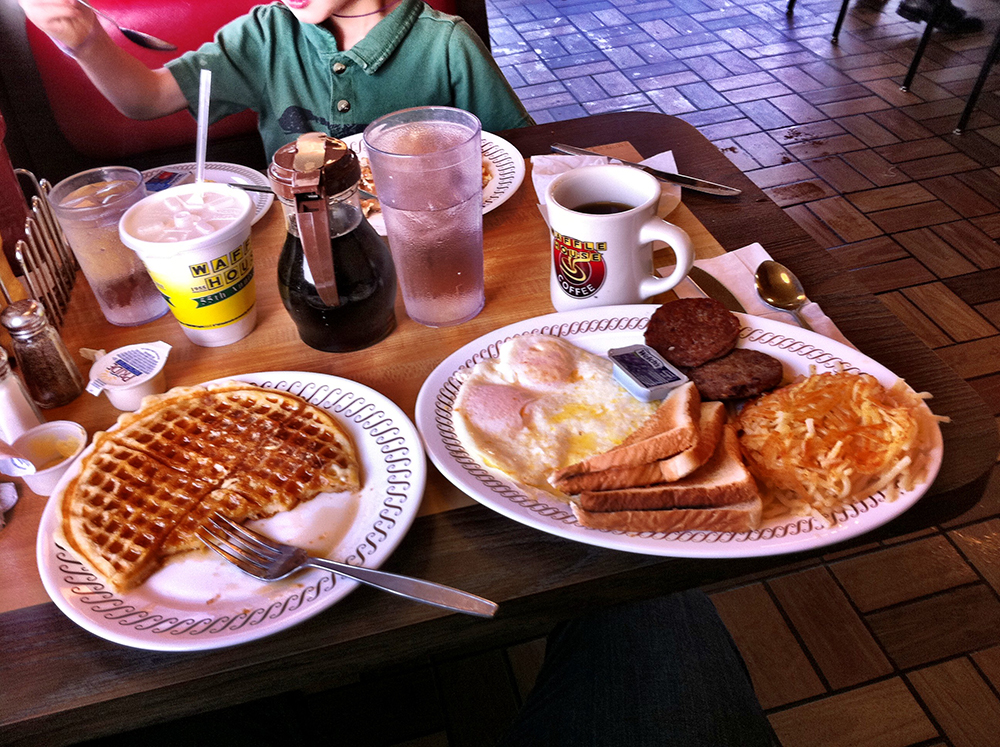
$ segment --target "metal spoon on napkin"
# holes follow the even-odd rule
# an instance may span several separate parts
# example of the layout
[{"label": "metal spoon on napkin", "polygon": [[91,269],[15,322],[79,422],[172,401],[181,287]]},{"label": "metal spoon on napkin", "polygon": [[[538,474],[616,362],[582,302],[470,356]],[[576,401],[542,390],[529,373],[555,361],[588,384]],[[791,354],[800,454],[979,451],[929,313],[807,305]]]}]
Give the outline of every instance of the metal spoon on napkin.
[{"label": "metal spoon on napkin", "polygon": [[796,318],[802,327],[809,330],[814,330],[801,313],[801,308],[809,302],[802,285],[798,278],[785,266],[772,260],[766,260],[759,265],[755,274],[755,282],[760,298],[769,306],[776,309],[791,312]]},{"label": "metal spoon on napkin", "polygon": [[78,3],[90,9],[99,16],[103,18],[112,24],[128,39],[139,46],[150,49],[160,51],[173,51],[178,48],[174,45],[165,41],[146,33],[122,27],[113,19],[105,13],[90,4],[84,0],[77,0]]}]

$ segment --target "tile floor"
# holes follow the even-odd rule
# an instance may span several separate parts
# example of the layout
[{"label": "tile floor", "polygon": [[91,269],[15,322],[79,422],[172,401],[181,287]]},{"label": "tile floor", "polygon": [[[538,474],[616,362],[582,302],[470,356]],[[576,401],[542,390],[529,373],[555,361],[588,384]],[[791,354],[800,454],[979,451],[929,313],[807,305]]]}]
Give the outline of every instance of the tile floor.
[{"label": "tile floor", "polygon": [[[986,32],[968,36],[934,35],[909,93],[899,89],[924,27],[896,15],[896,2],[853,2],[837,46],[829,41],[840,5],[836,0],[799,0],[791,17],[783,2],[688,0],[653,2],[562,0],[491,0],[493,54],[529,110],[539,122],[621,110],[653,110],[681,117],[701,130],[798,223],[876,293],[980,393],[995,416],[1000,415],[1000,168],[1000,108],[992,79],[963,135],[951,134],[998,26],[998,5],[974,0],[963,6],[986,20]],[[995,745],[1000,724],[1000,562],[996,542],[1000,526],[994,515],[1000,493],[1000,469],[995,469],[981,505],[956,523],[888,545],[871,545],[788,574],[714,592],[712,596],[748,662],[759,696],[784,747],[847,745]]]},{"label": "tile floor", "polygon": [[[799,0],[792,18],[785,15],[785,3],[750,0],[489,0],[494,56],[538,122],[612,111],[646,109],[677,115],[697,126],[844,266],[863,281],[981,394],[994,416],[1000,416],[1000,122],[996,80],[988,85],[969,127],[959,138],[951,133],[1000,20],[1000,7],[989,0],[965,0],[967,8],[986,19],[987,31],[966,37],[935,35],[909,94],[899,88],[923,27],[895,15],[895,0],[854,2],[837,47],[829,39],[840,5],[836,0]],[[985,494],[976,506],[946,526],[809,561],[788,572],[708,590],[747,660],[758,694],[783,747],[995,745],[1000,726],[1000,466],[976,487]],[[361,676],[357,682],[188,720],[185,730],[154,729],[101,743],[231,744],[235,726],[240,744],[358,743],[373,747],[489,747],[512,717],[536,674],[545,644],[532,642],[455,661],[437,661]],[[379,709],[378,728],[373,730],[369,705],[392,704]]]}]

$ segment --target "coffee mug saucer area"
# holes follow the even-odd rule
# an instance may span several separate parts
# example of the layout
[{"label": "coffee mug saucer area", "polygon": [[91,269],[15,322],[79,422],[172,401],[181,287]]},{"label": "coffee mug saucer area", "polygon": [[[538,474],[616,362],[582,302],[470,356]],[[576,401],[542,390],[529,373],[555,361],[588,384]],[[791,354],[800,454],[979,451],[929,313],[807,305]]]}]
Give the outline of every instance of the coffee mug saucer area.
[{"label": "coffee mug saucer area", "polygon": [[[694,260],[693,246],[685,231],[657,216],[661,192],[660,182],[650,175],[630,167],[616,164],[580,167],[556,176],[545,190],[545,203],[551,238],[550,298],[555,309],[561,312],[596,306],[635,304],[671,289],[686,276]],[[653,262],[653,241],[662,241],[670,247],[676,259],[673,271],[665,278],[655,274]]]}]

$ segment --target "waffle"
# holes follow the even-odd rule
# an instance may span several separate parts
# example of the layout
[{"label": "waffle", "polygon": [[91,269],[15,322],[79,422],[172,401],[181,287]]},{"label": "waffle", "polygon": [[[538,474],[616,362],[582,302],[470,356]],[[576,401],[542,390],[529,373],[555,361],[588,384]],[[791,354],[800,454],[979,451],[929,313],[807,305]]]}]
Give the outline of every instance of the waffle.
[{"label": "waffle", "polygon": [[360,469],[353,443],[333,416],[296,395],[237,382],[200,387],[181,387],[145,400],[139,412],[122,414],[114,430],[95,434],[94,445],[61,496],[59,540],[117,591],[126,591],[142,583],[168,556],[203,546],[195,532],[216,510],[237,522],[267,517],[290,509],[321,492],[356,490],[360,488]]}]

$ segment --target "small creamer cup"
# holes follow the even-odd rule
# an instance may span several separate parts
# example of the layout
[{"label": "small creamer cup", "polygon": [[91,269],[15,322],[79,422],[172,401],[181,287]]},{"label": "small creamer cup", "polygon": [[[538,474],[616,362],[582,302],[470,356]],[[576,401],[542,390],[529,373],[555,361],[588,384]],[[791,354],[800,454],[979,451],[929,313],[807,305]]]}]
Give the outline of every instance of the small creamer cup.
[{"label": "small creamer cup", "polygon": [[[591,307],[639,303],[675,287],[687,274],[693,264],[694,253],[689,237],[682,229],[656,216],[661,190],[659,182],[652,176],[632,167],[610,164],[577,168],[556,177],[546,189],[546,205],[551,238],[550,297],[555,310],[562,312]],[[653,241],[668,243],[676,258],[676,266],[668,277],[657,277],[653,262]]]},{"label": "small creamer cup", "polygon": [[41,496],[50,496],[63,475],[74,460],[83,450],[87,442],[87,434],[83,426],[71,421],[51,421],[31,428],[15,440],[12,445],[36,466],[36,473],[21,476],[30,490]]},{"label": "small creamer cup", "polygon": [[254,329],[257,315],[253,257],[250,238],[254,206],[247,193],[224,184],[198,183],[175,186],[150,195],[128,209],[121,219],[119,230],[123,242],[141,258],[157,287],[167,300],[173,314],[190,340],[195,344],[208,347],[224,346],[242,339]]}]

